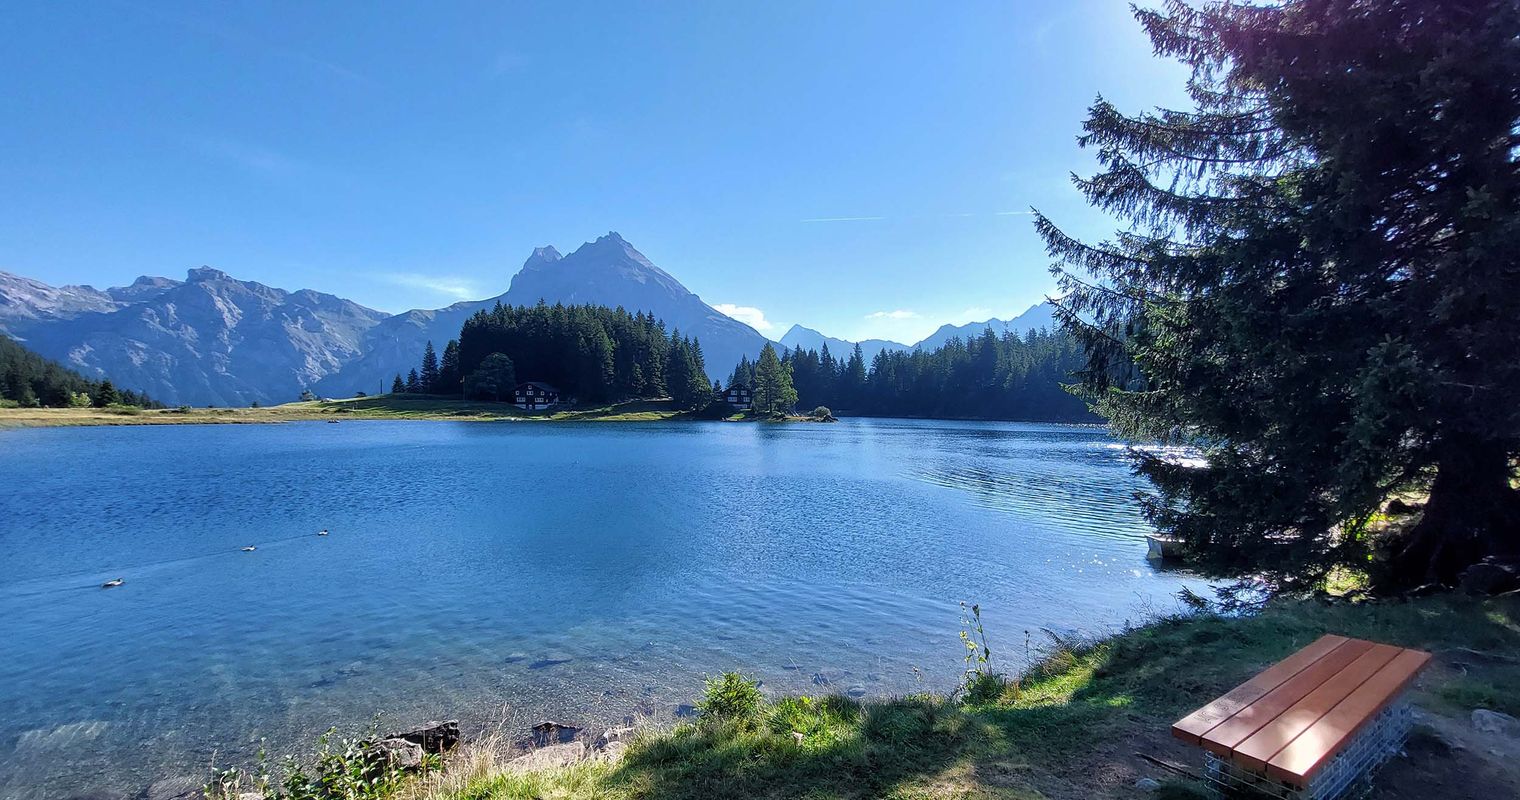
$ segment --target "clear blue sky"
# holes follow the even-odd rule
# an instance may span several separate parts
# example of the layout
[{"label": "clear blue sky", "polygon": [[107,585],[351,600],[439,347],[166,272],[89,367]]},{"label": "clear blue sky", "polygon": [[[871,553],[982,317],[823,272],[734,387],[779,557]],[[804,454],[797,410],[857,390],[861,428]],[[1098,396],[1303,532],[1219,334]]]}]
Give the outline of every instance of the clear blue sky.
[{"label": "clear blue sky", "polygon": [[795,321],[847,339],[879,336],[914,341],[944,322],[1010,315],[1039,300],[1052,287],[1040,241],[1023,212],[1035,205],[1077,232],[1102,236],[1112,224],[1085,208],[1066,175],[1090,170],[1092,158],[1074,145],[1086,107],[1099,92],[1129,108],[1180,102],[1181,70],[1154,57],[1121,0],[967,2],[291,3],[8,3],[0,22],[0,268],[53,283],[125,284],[140,274],[181,276],[203,263],[274,286],[325,290],[389,312],[499,294],[534,246],[550,243],[564,251],[614,229],[712,304],[732,306],[774,338]]}]

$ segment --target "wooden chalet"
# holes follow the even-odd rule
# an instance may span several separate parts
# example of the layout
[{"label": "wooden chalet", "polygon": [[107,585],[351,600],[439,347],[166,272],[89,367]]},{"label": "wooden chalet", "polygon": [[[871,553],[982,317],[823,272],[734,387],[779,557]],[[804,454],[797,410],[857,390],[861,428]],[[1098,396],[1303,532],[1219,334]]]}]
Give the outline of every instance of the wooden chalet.
[{"label": "wooden chalet", "polygon": [[561,401],[561,395],[558,389],[548,384],[534,381],[517,384],[514,394],[513,404],[523,410],[538,410],[552,407],[558,405]]}]

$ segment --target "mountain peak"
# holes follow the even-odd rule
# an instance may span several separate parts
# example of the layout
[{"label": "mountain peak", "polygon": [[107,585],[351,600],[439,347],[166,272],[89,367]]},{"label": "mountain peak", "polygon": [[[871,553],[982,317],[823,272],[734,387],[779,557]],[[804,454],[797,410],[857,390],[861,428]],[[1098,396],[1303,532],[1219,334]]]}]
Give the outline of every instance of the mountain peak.
[{"label": "mountain peak", "polygon": [[547,245],[535,248],[532,254],[532,258],[544,261],[551,262],[559,260],[563,257],[558,250],[552,245]]},{"label": "mountain peak", "polygon": [[194,283],[204,282],[218,280],[229,280],[230,276],[226,273],[220,270],[207,266],[202,266],[188,270],[187,275],[187,282]]}]

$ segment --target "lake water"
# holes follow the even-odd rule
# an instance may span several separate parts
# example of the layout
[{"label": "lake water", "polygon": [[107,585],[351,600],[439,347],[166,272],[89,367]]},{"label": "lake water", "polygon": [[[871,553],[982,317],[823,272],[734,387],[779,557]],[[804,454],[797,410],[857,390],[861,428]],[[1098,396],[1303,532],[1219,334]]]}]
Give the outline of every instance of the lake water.
[{"label": "lake water", "polygon": [[[1094,427],[847,419],[835,425],[367,422],[12,430],[0,434],[0,798],[63,798],[94,791],[131,795],[166,774],[201,776],[209,763],[246,762],[265,736],[272,752],[303,751],[330,724],[358,733],[379,713],[382,729],[442,717],[461,717],[468,732],[501,726],[514,735],[543,716],[575,722],[665,721],[697,697],[704,676],[740,667],[773,692],[855,691],[876,695],[952,687],[961,667],[959,600],[980,602],[998,662],[1015,670],[1025,657],[1025,630],[1039,646],[1042,628],[1098,632],[1176,605],[1172,596],[1188,580],[1146,564],[1143,522],[1130,498],[1139,485],[1105,431]],[[97,588],[117,576],[125,586]]]}]

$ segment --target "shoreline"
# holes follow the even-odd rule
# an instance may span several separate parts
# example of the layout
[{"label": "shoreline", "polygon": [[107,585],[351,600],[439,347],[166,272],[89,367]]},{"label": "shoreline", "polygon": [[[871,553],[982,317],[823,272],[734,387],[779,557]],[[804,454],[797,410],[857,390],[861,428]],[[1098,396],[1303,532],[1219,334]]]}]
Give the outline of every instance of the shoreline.
[{"label": "shoreline", "polygon": [[776,422],[824,422],[807,416],[763,417],[746,412],[718,416],[675,409],[670,399],[633,400],[599,406],[574,406],[542,412],[526,412],[504,403],[466,401],[430,396],[408,395],[380,395],[334,400],[301,401],[275,406],[247,408],[195,408],[141,409],[133,407],[89,408],[0,408],[0,428],[230,424],[276,424],[292,422],[367,420],[413,420],[483,422],[552,422],[575,421],[624,422],[683,421]]},{"label": "shoreline", "polygon": [[[1520,741],[1470,723],[1474,709],[1520,714],[1520,700],[1506,689],[1520,679],[1520,597],[1482,599],[1445,595],[1419,599],[1353,602],[1333,597],[1275,599],[1253,614],[1235,617],[1212,609],[1162,616],[1097,639],[1052,638],[1035,665],[1018,675],[991,673],[997,680],[961,692],[853,699],[823,685],[812,696],[776,695],[735,672],[712,677],[694,720],[602,730],[588,719],[464,741],[427,766],[393,769],[378,800],[526,800],[549,797],[590,797],[629,800],[765,797],[1019,798],[1151,797],[1160,800],[1193,800],[1207,796],[1200,780],[1203,752],[1171,736],[1170,722],[1327,632],[1431,650],[1437,657],[1411,690],[1419,721],[1403,753],[1378,774],[1377,785],[1404,789],[1398,796],[1501,797],[1520,784]],[[249,770],[217,775],[236,779],[209,800],[244,800]]]}]

